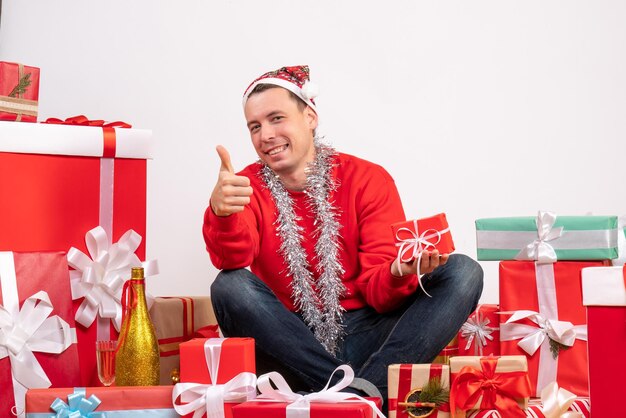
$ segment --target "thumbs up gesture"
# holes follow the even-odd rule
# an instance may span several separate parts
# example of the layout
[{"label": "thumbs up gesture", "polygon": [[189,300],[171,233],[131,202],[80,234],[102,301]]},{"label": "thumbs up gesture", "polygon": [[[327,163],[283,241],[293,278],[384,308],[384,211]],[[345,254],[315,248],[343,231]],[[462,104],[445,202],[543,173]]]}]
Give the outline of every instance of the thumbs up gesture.
[{"label": "thumbs up gesture", "polygon": [[217,183],[213,190],[210,200],[210,204],[213,211],[217,216],[228,216],[234,213],[242,212],[244,208],[250,201],[250,197],[253,191],[248,177],[236,175],[233,168],[228,151],[223,146],[218,145],[216,149],[221,162]]}]

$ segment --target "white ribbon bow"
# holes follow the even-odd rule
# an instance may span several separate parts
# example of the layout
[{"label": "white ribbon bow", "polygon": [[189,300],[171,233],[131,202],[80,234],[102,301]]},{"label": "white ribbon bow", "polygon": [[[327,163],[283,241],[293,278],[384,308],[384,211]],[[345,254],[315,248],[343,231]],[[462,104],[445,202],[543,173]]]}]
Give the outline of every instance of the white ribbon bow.
[{"label": "white ribbon bow", "polygon": [[[571,322],[548,319],[536,311],[525,310],[510,312],[502,312],[503,314],[514,313],[505,323],[501,325],[501,341],[506,341],[520,339],[518,345],[530,355],[533,355],[546,339],[546,336],[555,341],[561,344],[569,347],[573,346],[576,339],[587,340],[587,325],[581,325],[574,326]],[[528,319],[538,325],[536,326],[513,323],[523,319]]]},{"label": "white ribbon bow", "polygon": [[[189,414],[193,412],[193,418],[200,418],[206,413],[207,418],[225,418],[224,402],[242,402],[254,399],[256,396],[256,377],[253,373],[247,372],[242,372],[223,385],[190,383],[179,383],[175,385],[172,395],[174,409],[182,416]],[[191,400],[188,403],[180,405],[175,402],[179,397]]]},{"label": "white ribbon bow", "polygon": [[[258,401],[275,402],[286,402],[290,403],[286,409],[286,418],[310,418],[310,406],[311,402],[324,403],[357,402],[366,402],[372,409],[372,417],[375,413],[378,417],[385,418],[384,414],[380,410],[373,402],[357,395],[340,391],[349,385],[354,378],[354,372],[350,366],[346,365],[341,365],[334,370],[326,385],[321,391],[303,395],[293,392],[281,374],[277,372],[271,372],[263,375],[258,378],[258,389],[261,394],[257,399]],[[344,371],[344,376],[339,382],[330,387],[333,375],[340,370]],[[276,388],[272,387],[272,383]]]},{"label": "white ribbon bow", "polygon": [[51,383],[45,372],[36,358],[33,352],[59,354],[66,350],[75,341],[68,323],[57,315],[49,317],[54,308],[46,291],[39,291],[24,301],[22,307],[17,314],[13,315],[0,304],[0,359],[9,356],[13,378],[26,388],[49,388]]},{"label": "white ribbon bow", "polygon": [[583,414],[573,411],[567,411],[576,398],[576,395],[562,388],[559,388],[556,382],[552,382],[542,390],[541,395],[542,407],[542,411],[546,418],[582,418]]},{"label": "white ribbon bow", "polygon": [[[421,289],[428,297],[433,297],[427,293],[421,281],[420,265],[421,263],[422,253],[430,248],[435,249],[437,244],[441,241],[441,236],[449,231],[449,228],[439,231],[434,229],[428,229],[419,234],[417,220],[413,220],[414,229],[406,228],[399,228],[396,232],[396,246],[399,247],[397,259],[396,259],[398,270],[401,273],[401,263],[408,263],[417,257],[417,268],[418,282]],[[410,238],[401,238],[403,230],[409,234]],[[436,242],[429,241],[436,237]]]},{"label": "white ribbon bow", "polygon": [[542,264],[549,263],[553,263],[557,261],[557,257],[554,248],[548,242],[560,238],[563,232],[563,227],[553,228],[557,217],[555,213],[539,211],[536,222],[537,228],[538,238],[531,242],[516,255],[515,260],[535,260]]},{"label": "white ribbon bow", "polygon": [[465,350],[469,350],[475,339],[475,355],[483,355],[483,349],[487,344],[487,340],[493,341],[494,338],[491,334],[499,328],[489,327],[490,320],[481,316],[480,307],[476,310],[476,314],[469,318],[461,327],[461,333],[462,337],[467,339]]},{"label": "white ribbon bow", "polygon": [[[206,413],[208,418],[225,418],[224,402],[242,402],[255,399],[257,379],[253,373],[245,372],[240,373],[225,384],[217,385],[222,344],[226,340],[223,338],[208,338],[204,344],[205,359],[212,384],[186,383],[179,383],[175,385],[172,395],[172,400],[174,408],[181,416],[194,412],[193,418],[200,418]],[[180,397],[185,404],[177,404],[176,400]]]},{"label": "white ribbon bow", "polygon": [[122,317],[121,296],[124,281],[130,277],[130,271],[132,267],[144,267],[145,276],[153,275],[158,273],[158,264],[153,260],[142,263],[135,253],[141,242],[141,236],[132,230],[127,231],[115,244],[110,245],[106,232],[102,227],[98,226],[87,233],[85,239],[90,257],[72,246],[67,255],[69,265],[76,270],[70,271],[72,298],[77,299],[85,297],[76,313],[76,321],[86,327],[90,326],[98,315],[113,321],[115,328],[119,331]]}]

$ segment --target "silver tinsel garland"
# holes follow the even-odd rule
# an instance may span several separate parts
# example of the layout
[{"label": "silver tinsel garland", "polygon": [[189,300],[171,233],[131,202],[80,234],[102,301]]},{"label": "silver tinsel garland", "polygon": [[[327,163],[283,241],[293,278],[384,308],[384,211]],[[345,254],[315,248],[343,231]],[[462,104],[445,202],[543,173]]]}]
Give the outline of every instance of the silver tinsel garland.
[{"label": "silver tinsel garland", "polygon": [[339,230],[341,226],[337,219],[338,215],[337,210],[329,200],[329,195],[337,188],[337,182],[332,177],[332,161],[335,151],[332,147],[321,144],[316,137],[315,144],[316,154],[315,159],[307,168],[307,179],[305,192],[307,197],[307,204],[314,215],[316,228],[313,236],[317,241],[315,248],[316,271],[319,275],[317,283],[307,261],[306,253],[302,245],[304,240],[303,229],[297,222],[300,218],[296,215],[292,198],[277,175],[265,164],[260,173],[276,205],[277,210],[276,231],[281,240],[280,252],[287,263],[287,273],[292,279],[292,295],[296,308],[303,316],[305,322],[313,331],[315,336],[329,353],[335,353],[337,345],[343,334],[342,315],[343,309],[339,301],[346,289],[341,280],[344,271],[339,259]]}]

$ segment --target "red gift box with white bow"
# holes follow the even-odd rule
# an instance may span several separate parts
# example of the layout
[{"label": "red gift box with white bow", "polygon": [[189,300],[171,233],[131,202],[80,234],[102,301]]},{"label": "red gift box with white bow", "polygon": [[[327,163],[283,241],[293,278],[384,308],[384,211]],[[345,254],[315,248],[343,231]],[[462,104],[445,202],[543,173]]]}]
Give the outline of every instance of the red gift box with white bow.
[{"label": "red gift box with white bow", "polygon": [[0,252],[0,416],[5,417],[13,416],[12,411],[18,413],[24,412],[24,400],[27,389],[71,386],[79,384],[78,354],[70,291],[70,286],[67,263],[64,252],[42,252],[24,253]]}]

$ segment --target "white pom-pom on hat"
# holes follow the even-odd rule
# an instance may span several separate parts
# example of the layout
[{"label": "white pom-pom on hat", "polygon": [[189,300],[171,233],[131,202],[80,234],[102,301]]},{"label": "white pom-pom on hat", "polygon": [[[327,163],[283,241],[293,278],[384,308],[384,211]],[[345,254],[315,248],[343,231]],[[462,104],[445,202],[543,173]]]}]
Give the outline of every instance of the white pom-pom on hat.
[{"label": "white pom-pom on hat", "polygon": [[316,98],[319,94],[319,88],[317,84],[310,81],[306,81],[303,85],[301,89],[303,97],[306,99],[311,100]]}]

